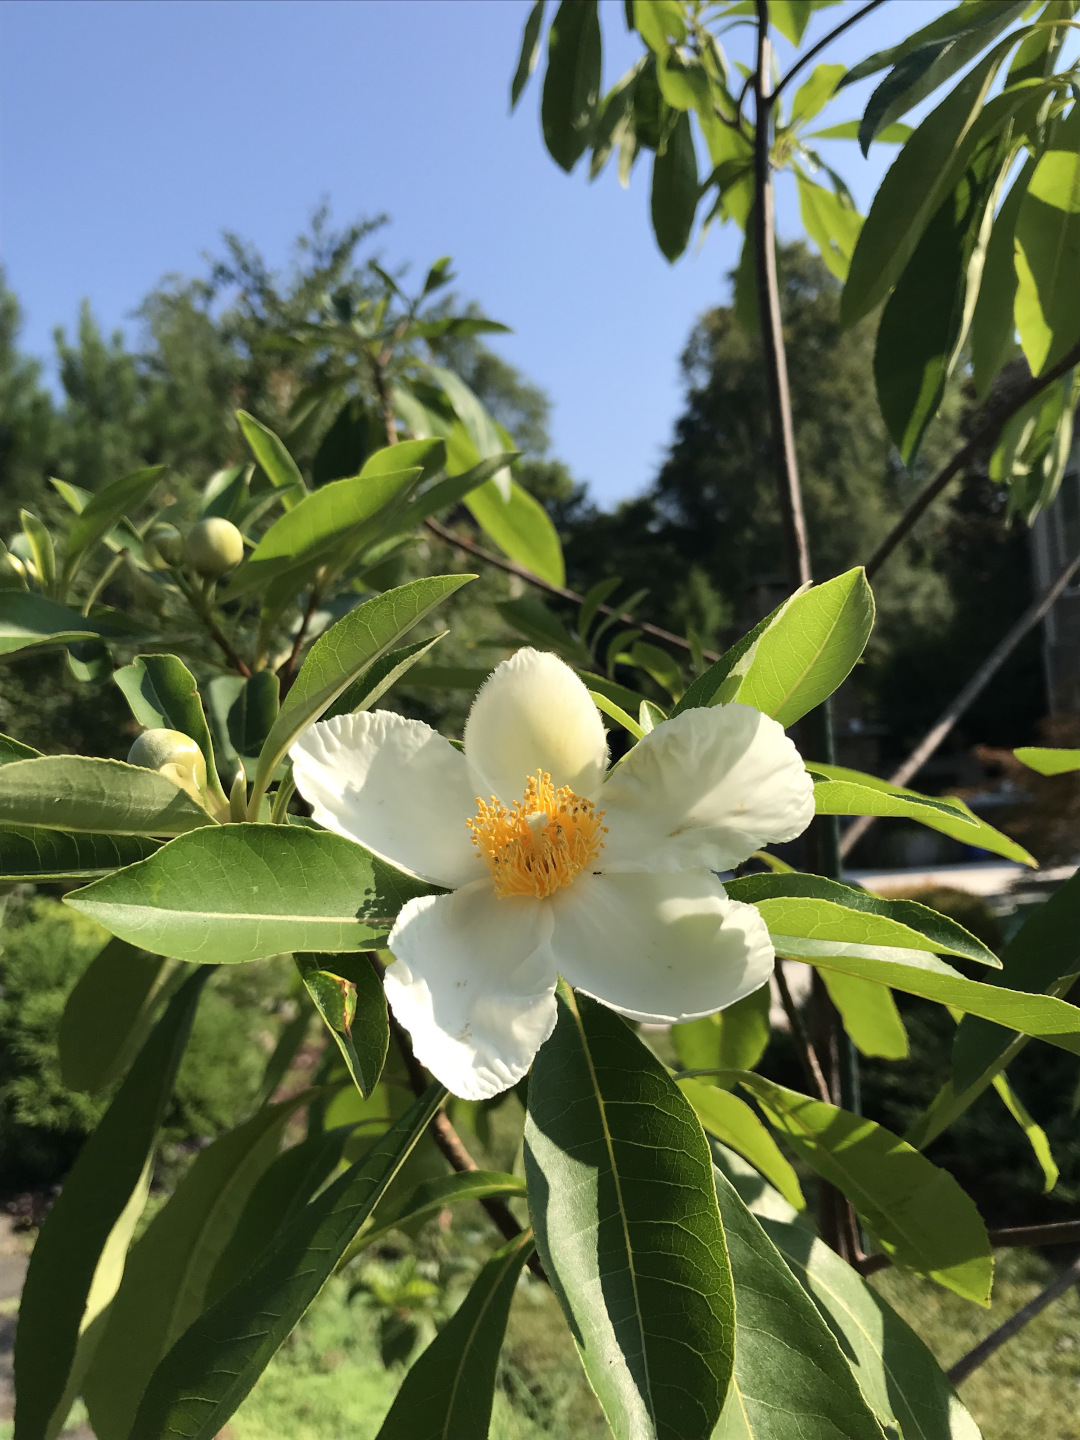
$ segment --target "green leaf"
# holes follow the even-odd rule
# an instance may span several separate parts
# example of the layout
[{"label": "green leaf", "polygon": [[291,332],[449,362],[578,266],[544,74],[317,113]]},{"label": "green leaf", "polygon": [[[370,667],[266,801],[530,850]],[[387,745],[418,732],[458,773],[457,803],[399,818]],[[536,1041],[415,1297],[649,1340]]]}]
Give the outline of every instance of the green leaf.
[{"label": "green leaf", "polygon": [[[305,1140],[276,1157],[256,1181],[245,1203],[231,1238],[220,1256],[206,1285],[206,1306],[214,1304],[243,1279],[282,1230],[296,1218],[338,1168],[346,1144],[355,1131],[353,1123],[327,1130],[318,1129]],[[309,1111],[309,1125],[312,1117],[313,1106]]]},{"label": "green leaf", "polygon": [[455,506],[486,481],[505,470],[519,455],[519,451],[501,451],[458,473],[447,476],[431,485],[395,515],[391,525],[392,532],[396,534],[410,531],[436,512]]},{"label": "green leaf", "polygon": [[380,1079],[387,1052],[389,1037],[386,1003],[382,986],[366,956],[335,956],[297,953],[294,958],[309,994],[337,1044],[351,1077],[365,1099],[369,1097]]},{"label": "green leaf", "polygon": [[524,1198],[526,1194],[525,1181],[516,1176],[498,1171],[474,1170],[437,1176],[420,1184],[403,1200],[393,1205],[384,1205],[372,1218],[372,1223],[357,1236],[340,1262],[339,1269],[343,1268],[363,1249],[397,1228],[407,1225],[412,1226],[437,1214],[450,1205],[494,1197]]},{"label": "green leaf", "polygon": [[829,778],[815,785],[815,801],[817,814],[866,815],[914,819],[931,828],[1014,861],[1034,867],[1038,863],[1022,847],[974,814],[963,801],[955,797],[929,797],[861,772],[838,766],[812,763],[812,770]]},{"label": "green leaf", "polygon": [[147,955],[115,937],[96,955],[67,998],[57,1037],[61,1076],[65,1087],[94,1095],[107,1087],[126,1070],[147,1037],[157,1006],[184,978],[183,968],[163,957]]},{"label": "green leaf", "polygon": [[699,195],[698,170],[690,118],[688,112],[680,111],[664,147],[656,152],[653,165],[651,193],[651,218],[654,233],[661,252],[669,262],[674,262],[685,251],[692,231]]},{"label": "green leaf", "polygon": [[495,1252],[482,1269],[458,1310],[409,1370],[375,1440],[453,1440],[457,1437],[488,1435],[498,1362],[511,1304],[521,1271],[534,1247],[533,1235],[527,1230]]},{"label": "green leaf", "polygon": [[587,145],[601,87],[601,37],[597,0],[562,0],[549,30],[547,70],[543,88],[541,115],[545,144],[553,159],[566,171],[571,171]]},{"label": "green leaf", "polygon": [[[839,84],[841,89],[883,69],[892,67],[917,50],[961,38],[972,32],[995,26],[1005,10],[1022,13],[1027,6],[1026,1],[1014,0],[1003,5],[1001,0],[963,0],[959,4],[895,45],[871,55],[848,71]],[[988,39],[997,37],[998,30],[992,27]],[[1005,23],[1010,23],[1017,17],[1014,13]]]},{"label": "green leaf", "polygon": [[144,836],[83,833],[67,833],[42,827],[21,827],[0,825],[0,884],[26,883],[41,884],[65,880],[92,880],[148,857],[158,848],[158,842]]},{"label": "green leaf", "polygon": [[525,1165],[530,1208],[540,1256],[564,1310],[588,1376],[616,1434],[646,1437],[708,1435],[720,1414],[731,1373],[734,1321],[730,1273],[720,1217],[711,1191],[709,1150],[689,1103],[656,1060],[618,1016],[587,997],[559,989],[557,1028],[536,1056],[530,1078],[525,1136]]},{"label": "green leaf", "polygon": [[1080,770],[1080,749],[1073,749],[1042,747],[1020,747],[1013,751],[1016,758],[1028,767],[1045,776],[1053,776],[1064,773]]},{"label": "green leaf", "polygon": [[9,736],[0,734],[0,765],[23,759],[39,758],[41,752]]},{"label": "green leaf", "polygon": [[47,528],[37,516],[27,509],[20,509],[19,516],[21,522],[23,534],[28,542],[40,586],[45,592],[51,594],[55,592],[56,584],[56,557],[52,538]]},{"label": "green leaf", "polygon": [[[1080,875],[1074,875],[1043,904],[1031,908],[1026,919],[1002,950],[1002,971],[996,982],[1014,992],[1044,993],[1080,972]],[[972,1016],[962,1019],[954,1041],[952,1062],[953,1082],[958,1091],[966,1090],[984,1077],[987,1084],[996,1061],[1005,1053],[1015,1037],[1007,1031]]]},{"label": "green leaf", "polygon": [[800,1211],[806,1209],[806,1202],[794,1170],[785,1158],[768,1132],[748,1105],[728,1090],[705,1084],[694,1078],[676,1077],[680,1089],[690,1102],[704,1130],[740,1154],[769,1181],[792,1207]]},{"label": "green leaf", "polygon": [[846,279],[855,245],[863,223],[861,216],[846,197],[813,182],[798,169],[796,173],[801,218],[807,231],[832,274],[842,282]]},{"label": "green leaf", "polygon": [[249,756],[258,754],[271,730],[279,709],[280,680],[276,674],[267,670],[255,672],[244,680],[243,685],[227,712],[226,723],[230,741],[238,755]]},{"label": "green leaf", "polygon": [[[800,44],[807,25],[815,9],[823,8],[831,2],[828,0],[798,0],[771,0],[769,11],[769,19],[791,44],[796,46]],[[842,73],[844,67],[835,67]]]},{"label": "green leaf", "polygon": [[361,604],[324,632],[312,647],[283,703],[261,752],[255,779],[256,790],[264,791],[286,751],[301,731],[314,722],[366,668],[381,658],[396,642],[441,603],[475,575],[432,576],[409,582]]},{"label": "green leaf", "polygon": [[196,679],[176,656],[166,654],[140,655],[129,665],[114,671],[113,678],[125,696],[136,719],[145,727],[173,729],[189,736],[199,747],[206,763],[208,782],[220,800],[225,799],[218,777],[212,740]]},{"label": "green leaf", "polygon": [[1015,227],[1016,280],[1015,319],[1021,345],[1033,375],[1038,375],[1061,359],[1080,337],[1080,290],[1075,279],[1080,270],[1080,109],[1075,104],[1067,117],[1056,126],[1049,148],[1040,156],[1020,204]]},{"label": "green leaf", "polygon": [[1002,160],[989,150],[981,152],[928,223],[885,308],[879,325],[874,358],[875,379],[881,414],[906,466],[910,467],[927,428],[936,415],[965,337],[965,318],[971,313],[967,295],[977,293],[988,234],[986,222],[993,219],[995,183],[1009,169],[1011,150]]},{"label": "green leaf", "polygon": [[980,1433],[934,1356],[918,1336],[886,1301],[831,1249],[804,1226],[759,1215],[759,1223],[834,1332],[865,1397],[881,1423],[901,1432],[905,1440],[981,1440]]},{"label": "green leaf", "polygon": [[[343,404],[322,438],[312,461],[311,470],[313,484],[317,487],[342,478],[356,476],[374,445],[379,443],[377,436],[385,439],[385,428],[379,415],[360,396],[354,395]],[[298,446],[302,441],[294,429],[288,437],[291,443]],[[312,424],[321,407],[314,406],[311,413]]]},{"label": "green leaf", "polygon": [[897,1136],[872,1121],[778,1085],[757,1075],[744,1075],[739,1081],[757,1100],[770,1124],[784,1135],[802,1160],[845,1194],[890,1257],[981,1305],[988,1305],[994,1261],[986,1229],[973,1202],[953,1178]]},{"label": "green leaf", "polygon": [[385,937],[407,899],[434,892],[430,887],[397,870],[353,842],[316,828],[243,824],[215,826],[172,842],[147,859],[65,896],[65,903],[95,919],[113,933],[151,952],[211,964],[241,963],[291,951],[348,952],[365,950]]},{"label": "green leaf", "polygon": [[833,1334],[761,1227],[721,1170],[714,1169],[714,1184],[731,1255],[735,1289],[736,1337],[734,1375],[721,1420],[712,1433],[712,1440],[847,1440],[882,1440],[882,1433]]},{"label": "green leaf", "polygon": [[1032,1117],[1003,1075],[999,1074],[993,1080],[994,1087],[1009,1113],[1024,1132],[1044,1178],[1044,1193],[1049,1193],[1056,1186],[1060,1173],[1051,1151],[1048,1139],[1044,1131]]},{"label": "green leaf", "polygon": [[[328,719],[340,714],[355,713],[368,709],[384,694],[448,633],[444,631],[428,640],[397,648],[384,655],[345,690],[324,713],[323,718]],[[418,682],[414,675],[410,680],[410,685]],[[478,688],[478,684],[473,684],[472,689]]]},{"label": "green leaf", "polygon": [[1003,94],[986,103],[990,89],[1014,39],[1009,37],[991,52],[920,125],[899,154],[878,189],[853,254],[849,275],[841,299],[842,322],[848,327],[875,308],[885,298],[909,262],[925,228],[968,165],[978,146],[1004,125],[1014,111],[1030,97],[1031,90]]},{"label": "green leaf", "polygon": [[206,811],[162,774],[118,761],[73,755],[62,755],[15,761],[0,768],[0,824],[83,832],[103,832],[114,835],[178,835],[213,823]]},{"label": "green leaf", "polygon": [[306,494],[307,488],[301,472],[284,444],[274,432],[243,410],[239,410],[236,417],[245,439],[256,460],[274,487],[283,491],[282,503],[286,510],[291,510]]},{"label": "green leaf", "polygon": [[254,466],[236,465],[221,469],[211,476],[201,494],[198,514],[200,518],[220,517],[237,523],[249,499],[250,479]]},{"label": "green leaf", "polygon": [[539,60],[541,30],[546,0],[536,0],[530,11],[524,28],[521,51],[511,87],[511,112],[515,109],[519,99]]},{"label": "green leaf", "polygon": [[403,501],[420,476],[420,469],[414,466],[382,474],[360,475],[327,483],[303,499],[274,522],[230,581],[223,598],[229,599],[261,589],[283,573],[312,563],[340,544],[358,540],[371,521],[397,501]]},{"label": "green leaf", "polygon": [[140,469],[106,485],[96,492],[72,522],[66,538],[61,583],[66,588],[74,577],[90,549],[110,531],[119,519],[128,515],[147,499],[164,473],[166,467],[158,465]]},{"label": "green leaf", "polygon": [[1014,307],[1017,284],[1015,261],[1015,229],[1020,206],[1034,170],[1034,159],[1029,158],[1013,183],[994,220],[987,245],[983,271],[972,319],[969,340],[973,378],[979,400],[985,399],[995,378],[1015,348],[1015,330]]},{"label": "green leaf", "polygon": [[1080,1010],[1053,995],[1029,994],[995,985],[966,979],[944,961],[920,951],[859,946],[773,934],[774,948],[781,955],[823,968],[860,977],[955,1008],[1047,1042],[1069,1052],[1080,1055]]},{"label": "green leaf", "polygon": [[510,481],[508,498],[504,498],[495,479],[489,479],[463,497],[467,507],[483,530],[507,556],[553,585],[561,587],[565,584],[565,568],[561,545],[554,525],[543,505],[515,481]]},{"label": "green leaf", "polygon": [[814,67],[809,76],[796,91],[791,103],[791,110],[787,122],[788,127],[801,126],[818,114],[832,97],[845,72],[845,66],[837,64],[821,64]]},{"label": "green leaf", "polygon": [[830,696],[845,679],[861,656],[874,622],[874,599],[861,566],[792,598],[757,636],[746,656],[745,668],[736,687],[722,686],[708,703],[714,704],[734,700],[751,705],[776,719],[786,728]]},{"label": "green leaf", "polygon": [[964,67],[1028,8],[1028,0],[1015,0],[1004,4],[997,0],[990,6],[969,2],[964,8],[977,12],[965,28],[935,41],[925,42],[898,58],[893,70],[871,95],[860,126],[859,139],[864,156],[877,134],[910,110],[945,81]]},{"label": "green leaf", "polygon": [[613,701],[598,691],[590,690],[589,694],[597,708],[604,714],[615,721],[636,740],[643,738],[645,732],[642,726]]},{"label": "green leaf", "polygon": [[210,972],[203,970],[189,979],[158,1022],[105,1115],[85,1143],[39,1233],[23,1288],[14,1355],[16,1390],[16,1440],[40,1440],[63,1395],[100,1258],[121,1221],[134,1222],[124,1211],[144,1180],[203,984]]},{"label": "green leaf", "polygon": [[887,986],[838,972],[825,970],[821,972],[826,989],[841,1018],[845,1032],[864,1056],[898,1060],[907,1058],[909,1051],[907,1032],[891,992]]},{"label": "green leaf", "polygon": [[[682,1067],[687,1070],[732,1069],[753,1070],[767,1048],[771,1034],[769,1016],[771,999],[769,985],[763,986],[721,1012],[670,1027],[670,1034]],[[708,1083],[717,1083],[714,1077],[701,1077]]]},{"label": "green leaf", "polygon": [[724,887],[731,898],[757,905],[772,929],[791,935],[826,940],[839,940],[864,945],[892,945],[956,955],[999,969],[1002,964],[986,945],[957,922],[924,905],[910,900],[891,900],[818,876],[794,872],[777,874],[754,874],[728,881]]},{"label": "green leaf", "polygon": [[145,1392],[131,1434],[169,1440],[212,1440],[254,1385],[271,1358],[321,1290],[353,1236],[391,1184],[445,1096],[442,1086],[433,1086],[351,1168],[316,1198],[285,1228],[250,1272],[187,1329],[156,1369]]},{"label": "green leaf", "polygon": [[80,615],[46,596],[21,590],[0,591],[0,656],[12,654],[34,647],[61,645],[80,640],[89,640],[112,632],[107,622]]},{"label": "green leaf", "polygon": [[299,1095],[279,1105],[263,1108],[250,1120],[221,1136],[201,1152],[132,1250],[84,1385],[83,1395],[97,1440],[126,1440],[148,1380],[163,1356],[203,1311],[210,1276],[235,1231],[245,1205],[255,1185],[277,1153],[285,1127],[306,1096]]},{"label": "green leaf", "polygon": [[657,55],[665,55],[673,43],[680,44],[686,39],[686,24],[682,6],[678,0],[632,0],[628,12],[628,21],[638,32],[647,46]]}]

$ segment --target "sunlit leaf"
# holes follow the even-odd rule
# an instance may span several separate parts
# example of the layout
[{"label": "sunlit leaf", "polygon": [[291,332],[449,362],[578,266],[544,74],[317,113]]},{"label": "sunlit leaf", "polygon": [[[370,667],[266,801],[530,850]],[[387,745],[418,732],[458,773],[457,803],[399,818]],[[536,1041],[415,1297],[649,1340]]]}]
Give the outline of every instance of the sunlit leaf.
[{"label": "sunlit leaf", "polygon": [[172,842],[147,859],[65,896],[65,902],[130,943],[159,954],[206,963],[239,963],[299,949],[331,953],[366,950],[386,936],[403,904],[411,897],[432,892],[430,887],[383,862],[352,841],[307,826],[217,825]]}]

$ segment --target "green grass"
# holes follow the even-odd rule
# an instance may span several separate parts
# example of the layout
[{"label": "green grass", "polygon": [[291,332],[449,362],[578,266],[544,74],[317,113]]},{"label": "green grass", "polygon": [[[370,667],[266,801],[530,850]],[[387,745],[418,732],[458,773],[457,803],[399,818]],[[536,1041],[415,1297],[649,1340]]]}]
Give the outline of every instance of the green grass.
[{"label": "green grass", "polygon": [[[961,1386],[959,1394],[988,1440],[1080,1440],[1080,1297],[1075,1287],[1054,1302],[1007,1343]],[[944,1367],[952,1365],[1038,1293],[1053,1277],[1053,1268],[1035,1252],[999,1252],[992,1307],[985,1311],[927,1280],[897,1272],[883,1272],[873,1280],[880,1292],[918,1332]]]},{"label": "green grass", "polygon": [[[362,1299],[348,1305],[346,1282],[334,1281],[261,1379],[228,1427],[236,1440],[372,1440],[400,1382],[402,1368],[384,1369],[377,1357],[377,1311]],[[1080,1298],[1075,1288],[1048,1308],[969,1379],[959,1392],[988,1440],[1080,1440]],[[490,1440],[539,1440],[548,1436],[574,1436],[574,1440],[607,1440],[609,1433],[582,1372],[554,1297],[542,1284],[527,1279],[516,1296],[501,1366]],[[1049,1264],[1031,1252],[1006,1252],[1000,1257],[993,1306],[985,1312],[929,1281],[898,1272],[885,1272],[873,1280],[881,1292],[914,1327],[945,1366],[950,1365],[1029,1300],[1053,1277]]]},{"label": "green grass", "polygon": [[[347,1302],[348,1282],[341,1277],[332,1282],[268,1368],[227,1429],[232,1440],[369,1440],[376,1434],[404,1373],[402,1366],[385,1369],[378,1358],[377,1329],[378,1311],[363,1298]],[[516,1296],[502,1358],[490,1440],[540,1440],[544,1437],[573,1435],[576,1440],[606,1440],[610,1434],[584,1377],[556,1301],[545,1285],[530,1278],[523,1280]]]}]

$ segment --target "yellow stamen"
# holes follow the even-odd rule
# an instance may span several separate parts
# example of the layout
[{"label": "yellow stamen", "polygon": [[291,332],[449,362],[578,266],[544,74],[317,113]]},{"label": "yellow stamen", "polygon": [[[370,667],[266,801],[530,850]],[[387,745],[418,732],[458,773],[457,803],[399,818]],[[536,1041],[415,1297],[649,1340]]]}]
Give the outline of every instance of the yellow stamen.
[{"label": "yellow stamen", "polygon": [[538,771],[526,783],[524,799],[509,808],[492,796],[489,804],[477,797],[478,816],[467,821],[477,848],[492,875],[497,896],[532,895],[543,899],[570,882],[602,851],[607,828],[600,823],[605,813],[565,786],[555,789],[549,774]]}]

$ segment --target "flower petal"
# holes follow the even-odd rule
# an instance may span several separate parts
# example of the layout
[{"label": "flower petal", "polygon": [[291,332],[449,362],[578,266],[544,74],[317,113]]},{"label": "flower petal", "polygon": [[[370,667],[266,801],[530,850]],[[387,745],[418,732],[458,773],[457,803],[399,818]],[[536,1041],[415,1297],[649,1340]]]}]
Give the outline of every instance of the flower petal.
[{"label": "flower petal", "polygon": [[387,942],[396,958],[385,974],[386,996],[397,1020],[410,1032],[416,1057],[454,1094],[466,1099],[486,1099],[510,1087],[528,1071],[535,1053],[554,1029],[556,972],[550,952],[551,910],[545,902],[524,897],[497,898],[488,880],[468,885],[448,896],[413,898],[402,910]]},{"label": "flower petal", "polygon": [[386,711],[342,715],[309,727],[292,746],[293,775],[301,795],[313,805],[315,819],[326,828],[359,842],[381,857],[432,883],[455,887],[483,875],[484,864],[475,850],[466,821],[476,808],[464,757],[431,727]]},{"label": "flower petal", "polygon": [[723,706],[690,709],[656,727],[638,743],[612,773],[599,798],[609,832],[601,860],[605,871],[707,869],[718,871],[734,868],[762,845],[792,840],[806,828],[814,814],[813,784],[796,749],[777,722],[752,707],[734,703]]},{"label": "flower petal", "polygon": [[606,738],[600,716],[584,685],[569,667],[555,655],[524,646],[497,667],[475,698],[464,732],[465,754],[477,786],[508,804],[523,797],[526,779],[538,770],[549,773],[556,788],[565,785],[586,798],[593,798],[600,789],[607,762]]},{"label": "flower petal", "polygon": [[756,907],[728,899],[719,881],[709,871],[681,871],[676,873],[587,875],[557,893],[550,902],[555,920],[551,944],[557,967],[567,981],[631,1019],[677,1023],[723,1009],[767,983],[776,959],[767,928]]}]

